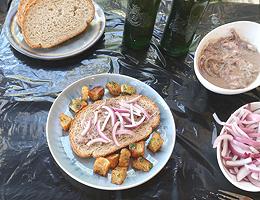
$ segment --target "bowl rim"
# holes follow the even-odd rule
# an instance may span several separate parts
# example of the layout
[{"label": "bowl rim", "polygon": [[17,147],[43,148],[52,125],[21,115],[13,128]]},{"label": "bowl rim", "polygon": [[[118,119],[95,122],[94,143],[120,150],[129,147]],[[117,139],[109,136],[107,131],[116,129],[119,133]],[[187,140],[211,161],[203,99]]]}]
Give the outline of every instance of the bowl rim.
[{"label": "bowl rim", "polygon": [[[242,181],[240,182],[236,181],[231,178],[231,174],[227,171],[222,162],[221,155],[221,146],[222,142],[220,142],[217,146],[217,161],[220,168],[223,174],[229,182],[235,186],[236,187],[242,190],[250,192],[260,192],[260,188],[259,188],[251,183],[249,182]],[[234,117],[234,116],[240,112],[240,110],[247,106],[249,104],[259,105],[258,106],[260,109],[260,102],[252,102],[247,104],[246,104],[237,109],[236,111],[232,113],[226,122],[230,122]],[[223,126],[219,135],[223,134],[224,130],[224,128]],[[242,185],[244,184],[249,184],[253,187],[248,187],[248,185]]]},{"label": "bowl rim", "polygon": [[172,142],[170,146],[167,148],[171,148],[169,154],[167,155],[165,160],[162,160],[163,163],[154,173],[140,181],[133,184],[127,185],[118,185],[118,187],[114,188],[109,187],[107,186],[97,185],[90,183],[78,178],[65,167],[55,155],[53,149],[50,144],[50,134],[49,130],[51,118],[51,114],[53,111],[55,102],[62,96],[62,94],[70,88],[80,83],[86,79],[93,79],[97,77],[102,77],[111,76],[115,78],[122,77],[129,79],[136,82],[140,82],[145,85],[145,83],[135,78],[126,75],[111,73],[100,73],[102,74],[97,74],[84,77],[70,84],[62,90],[62,91],[54,101],[49,111],[46,124],[46,136],[48,147],[50,151],[53,158],[60,168],[69,176],[78,182],[86,186],[87,186],[98,189],[105,190],[110,190],[114,191],[119,190],[123,190],[133,188],[143,184],[147,182],[157,175],[165,166],[169,160],[173,152],[176,142],[176,127],[174,118],[170,108],[166,102],[160,94],[154,89],[150,86],[146,84],[150,89],[154,91],[158,96],[160,98],[165,102],[166,108],[171,115],[170,116],[172,123],[173,121],[172,128],[173,128],[171,136]]},{"label": "bowl rim", "polygon": [[[256,22],[248,21],[236,21],[234,22],[228,23],[217,27],[206,34],[199,43],[198,47],[196,49],[194,56],[194,70],[197,77],[201,84],[206,88],[211,91],[219,94],[230,95],[240,94],[251,90],[254,89],[260,85],[257,81],[257,79],[248,86],[246,88],[238,89],[230,89],[222,88],[213,84],[204,78],[201,74],[201,73],[199,69],[198,62],[201,51],[205,48],[206,43],[209,41],[208,37],[213,34],[220,31],[218,30],[221,29],[229,27],[235,25],[239,26],[237,25],[243,26],[241,25],[248,24],[258,26],[260,26],[260,24]],[[260,72],[259,75],[257,76],[260,76]]]}]

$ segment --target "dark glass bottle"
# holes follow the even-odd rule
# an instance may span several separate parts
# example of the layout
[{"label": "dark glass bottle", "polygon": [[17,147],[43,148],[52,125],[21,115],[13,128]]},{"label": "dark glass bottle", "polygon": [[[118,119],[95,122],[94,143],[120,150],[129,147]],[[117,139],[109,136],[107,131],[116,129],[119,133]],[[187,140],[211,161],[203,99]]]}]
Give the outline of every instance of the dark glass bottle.
[{"label": "dark glass bottle", "polygon": [[193,39],[194,35],[199,23],[202,16],[208,4],[209,0],[173,0],[172,5],[171,12],[168,18],[160,44],[162,49],[168,54],[174,57],[185,55],[189,51],[189,47]]},{"label": "dark glass bottle", "polygon": [[149,47],[150,42],[152,35],[155,21],[159,5],[161,0],[129,0],[128,3],[125,24],[124,28],[123,41],[123,45],[130,48],[135,49],[144,49],[148,47]]}]

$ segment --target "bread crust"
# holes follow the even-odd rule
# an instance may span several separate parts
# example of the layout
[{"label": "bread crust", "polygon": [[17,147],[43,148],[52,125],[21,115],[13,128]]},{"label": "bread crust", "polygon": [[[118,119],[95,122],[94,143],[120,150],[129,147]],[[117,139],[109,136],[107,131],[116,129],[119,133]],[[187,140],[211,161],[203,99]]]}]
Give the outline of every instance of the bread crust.
[{"label": "bread crust", "polygon": [[76,33],[68,35],[63,35],[65,36],[58,39],[53,43],[49,45],[41,44],[35,44],[31,41],[30,40],[30,36],[25,26],[26,18],[27,18],[32,7],[36,5],[39,2],[43,0],[28,0],[28,2],[25,8],[25,10],[23,14],[23,20],[20,21],[23,35],[25,42],[32,48],[51,48],[60,44],[78,35],[87,30],[89,23],[94,19],[95,13],[95,8],[93,3],[92,0],[85,0],[85,1],[90,13],[89,12],[89,17],[87,18],[85,26],[81,29],[79,29]]},{"label": "bread crust", "polygon": [[[88,116],[92,116],[94,111],[97,106],[101,104],[105,100],[101,100],[89,105],[83,109],[78,113],[76,115],[71,125],[69,132],[69,136],[71,147],[75,154],[82,158],[93,157],[103,157],[115,152],[118,150],[128,146],[129,144],[137,142],[144,139],[148,137],[152,132],[160,123],[160,111],[157,105],[151,100],[147,96],[142,96],[138,101],[150,114],[153,113],[152,117],[145,123],[139,127],[132,130],[136,133],[133,137],[128,135],[124,135],[117,138],[119,142],[120,146],[117,146],[112,142],[106,144],[104,143],[101,144],[99,143],[94,144],[89,147],[85,144],[81,144],[79,145],[76,141],[76,136],[80,131],[79,125],[83,117],[83,115]],[[123,100],[127,100],[135,97],[138,95],[132,95],[130,96],[120,96],[115,98],[107,99],[106,101],[106,105],[110,105],[112,103],[116,101]],[[110,138],[112,139],[112,135]]]}]

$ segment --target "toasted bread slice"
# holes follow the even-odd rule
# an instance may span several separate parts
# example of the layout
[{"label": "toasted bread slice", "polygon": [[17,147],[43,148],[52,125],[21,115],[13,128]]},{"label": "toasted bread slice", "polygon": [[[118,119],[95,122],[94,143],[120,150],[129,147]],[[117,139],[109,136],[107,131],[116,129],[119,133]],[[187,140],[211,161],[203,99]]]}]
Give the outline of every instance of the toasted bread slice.
[{"label": "toasted bread slice", "polygon": [[[137,97],[137,95],[128,95],[124,96],[121,96],[104,100],[97,101],[83,109],[78,113],[76,115],[71,125],[69,132],[70,143],[73,150],[78,156],[83,158],[90,157],[103,157],[115,152],[118,150],[128,146],[129,144],[134,143],[147,138],[152,132],[160,123],[160,111],[157,105],[151,100],[147,96],[142,96],[138,100],[138,104],[144,108],[150,115],[150,119],[146,120],[142,125],[131,130],[135,133],[133,136],[129,135],[125,135],[117,136],[117,139],[120,145],[120,146],[115,145],[113,141],[112,136],[111,129],[112,129],[110,121],[109,121],[107,126],[111,126],[109,127],[104,132],[108,138],[112,140],[111,142],[107,143],[96,143],[89,146],[84,143],[79,143],[77,140],[83,130],[81,125],[83,120],[93,117],[95,109],[100,105],[105,102],[106,105],[112,107],[119,107],[119,102],[123,100],[129,100],[133,98]],[[102,112],[100,117],[102,119]]]},{"label": "toasted bread slice", "polygon": [[21,25],[24,38],[27,44],[32,48],[50,48],[55,46],[76,36],[86,30],[89,24],[93,20],[95,13],[95,9],[92,0],[29,0],[29,3],[27,3],[24,13],[23,20],[21,20]]}]

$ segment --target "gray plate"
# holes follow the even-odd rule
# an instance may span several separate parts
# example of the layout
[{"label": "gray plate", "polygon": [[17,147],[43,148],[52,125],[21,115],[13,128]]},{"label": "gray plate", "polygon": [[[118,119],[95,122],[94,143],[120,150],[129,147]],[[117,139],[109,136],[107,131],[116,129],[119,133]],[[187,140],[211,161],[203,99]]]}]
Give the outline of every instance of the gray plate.
[{"label": "gray plate", "polygon": [[[95,188],[107,190],[121,190],[131,188],[139,185],[149,180],[157,174],[165,165],[171,156],[175,143],[176,132],[174,120],[171,112],[168,106],[161,96],[152,88],[139,80],[127,76],[116,74],[101,74],[87,77],[75,82],[69,86],[57,97],[50,110],[47,121],[46,128],[48,145],[51,153],[57,163],[62,169],[66,173],[74,179],[81,183]],[[121,84],[126,83],[133,85],[137,90],[138,94],[146,95],[158,105],[161,115],[161,121],[158,129],[164,139],[164,143],[160,151],[154,154],[147,150],[145,153],[145,157],[153,163],[154,167],[148,172],[144,172],[136,171],[130,167],[128,168],[127,177],[122,185],[116,185],[111,183],[111,172],[109,172],[108,177],[102,177],[93,173],[93,168],[94,158],[82,159],[76,156],[71,149],[68,135],[64,134],[59,123],[59,115],[63,112],[68,115],[72,116],[68,106],[71,100],[72,99],[80,96],[81,87],[84,85],[88,85],[89,87],[100,86],[104,86],[109,81],[115,81]],[[104,98],[110,97],[107,90],[106,90]],[[146,146],[147,144],[150,138],[146,141]]]},{"label": "gray plate", "polygon": [[19,27],[16,22],[16,16],[17,8],[13,8],[9,13],[7,17],[6,23],[7,31],[6,30],[7,37],[12,47],[21,53],[30,57],[45,60],[56,60],[65,58],[76,55],[84,51],[92,46],[101,37],[104,32],[106,19],[103,11],[99,5],[95,3],[95,9],[96,11],[94,19],[91,23],[86,31],[79,35],[55,47],[47,49],[33,49],[28,46],[24,40],[21,32]]}]

